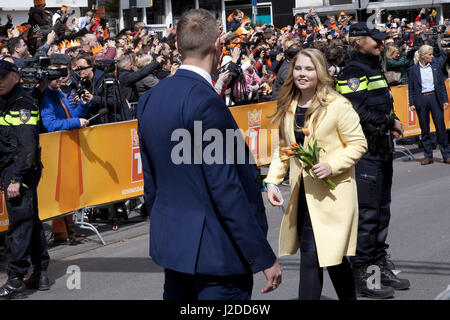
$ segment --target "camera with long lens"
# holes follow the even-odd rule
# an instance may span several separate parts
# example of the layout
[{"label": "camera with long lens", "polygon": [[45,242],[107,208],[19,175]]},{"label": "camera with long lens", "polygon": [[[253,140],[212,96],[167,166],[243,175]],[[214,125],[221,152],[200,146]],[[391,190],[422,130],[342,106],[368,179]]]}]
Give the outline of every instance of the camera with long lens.
[{"label": "camera with long lens", "polygon": [[117,69],[117,65],[118,61],[117,60],[109,59],[99,59],[95,61],[97,61],[96,68],[97,69],[102,71],[106,74],[113,73],[115,73]]},{"label": "camera with long lens", "polygon": [[103,71],[105,76],[104,77],[106,84],[114,85],[116,80],[116,74],[118,61],[117,60],[109,59],[99,59],[98,61],[97,59],[96,69],[99,70]]},{"label": "camera with long lens", "polygon": [[26,90],[31,92],[41,80],[56,80],[62,77],[68,77],[68,72],[67,68],[61,69],[48,69],[51,63],[50,58],[46,56],[42,56],[37,59],[28,62],[24,67],[19,70],[19,72],[22,82],[22,87]]}]

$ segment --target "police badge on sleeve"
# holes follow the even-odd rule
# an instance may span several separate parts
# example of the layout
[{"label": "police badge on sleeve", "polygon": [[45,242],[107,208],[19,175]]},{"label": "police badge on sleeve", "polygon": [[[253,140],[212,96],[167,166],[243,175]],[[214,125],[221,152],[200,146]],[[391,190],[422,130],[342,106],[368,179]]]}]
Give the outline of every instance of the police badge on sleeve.
[{"label": "police badge on sleeve", "polygon": [[30,110],[21,109],[19,112],[19,116],[22,123],[25,124],[30,120],[31,116],[31,114]]},{"label": "police badge on sleeve", "polygon": [[348,85],[350,89],[354,92],[356,92],[360,85],[360,80],[357,78],[352,78],[348,80]]}]

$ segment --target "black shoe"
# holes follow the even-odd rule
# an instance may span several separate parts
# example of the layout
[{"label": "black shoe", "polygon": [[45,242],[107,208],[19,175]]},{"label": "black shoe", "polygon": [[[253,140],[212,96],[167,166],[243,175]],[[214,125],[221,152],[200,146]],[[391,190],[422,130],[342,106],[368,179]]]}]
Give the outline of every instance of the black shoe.
[{"label": "black shoe", "polygon": [[367,266],[363,266],[353,270],[355,279],[355,283],[358,296],[371,298],[378,299],[385,299],[394,297],[394,289],[390,287],[384,286],[381,282],[379,288],[370,288],[368,284],[368,280],[371,275],[370,273],[367,273]]},{"label": "black shoe", "polygon": [[28,288],[37,289],[41,291],[45,291],[50,289],[50,282],[47,273],[47,271],[34,271],[28,279],[24,281],[24,283]]},{"label": "black shoe", "polygon": [[10,276],[5,284],[1,287],[0,288],[0,300],[21,299],[27,298],[26,289],[26,287],[22,279],[16,276]]},{"label": "black shoe", "polygon": [[410,283],[408,279],[402,279],[397,277],[391,270],[396,268],[390,259],[389,261],[389,255],[377,262],[377,264],[380,268],[381,274],[381,283],[384,285],[389,286],[397,290],[404,290],[409,289]]}]

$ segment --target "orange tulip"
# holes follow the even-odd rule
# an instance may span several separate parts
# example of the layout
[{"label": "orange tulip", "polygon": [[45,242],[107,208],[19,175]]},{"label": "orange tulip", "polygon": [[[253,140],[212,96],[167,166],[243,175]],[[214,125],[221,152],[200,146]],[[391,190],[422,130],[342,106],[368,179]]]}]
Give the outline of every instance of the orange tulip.
[{"label": "orange tulip", "polygon": [[293,142],[295,141],[291,142],[291,148],[297,148],[299,145],[295,142]]},{"label": "orange tulip", "polygon": [[290,149],[287,153],[288,156],[292,156],[295,155],[295,151],[291,150]]},{"label": "orange tulip", "polygon": [[292,150],[290,148],[286,147],[282,147],[280,150],[285,153],[288,153]]}]

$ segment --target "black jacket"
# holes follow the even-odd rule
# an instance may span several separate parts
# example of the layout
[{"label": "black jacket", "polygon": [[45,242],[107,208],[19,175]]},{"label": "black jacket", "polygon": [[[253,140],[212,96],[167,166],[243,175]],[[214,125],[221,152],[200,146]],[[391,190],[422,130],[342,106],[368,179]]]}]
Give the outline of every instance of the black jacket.
[{"label": "black jacket", "polygon": [[153,62],[137,71],[136,72],[124,69],[119,68],[119,77],[121,96],[129,102],[137,102],[139,98],[138,91],[136,87],[136,82],[143,79],[149,75],[153,73],[160,68],[159,62],[153,60]]},{"label": "black jacket", "polygon": [[274,83],[272,93],[272,99],[275,100],[279,97],[278,96],[280,90],[289,74],[291,61],[290,60],[286,58],[284,62],[282,64],[277,74],[277,76]]},{"label": "black jacket", "polygon": [[397,118],[394,112],[392,94],[382,71],[379,57],[371,56],[357,52],[352,55],[352,59],[344,68],[337,80],[337,91],[349,99],[360,118],[360,122],[368,142],[369,152],[375,157],[390,161],[393,149],[393,142],[388,130],[393,129]]},{"label": "black jacket", "polygon": [[7,95],[0,97],[0,168],[2,176],[8,171],[8,176],[17,181],[21,182],[36,169],[41,165],[39,147],[39,128],[40,124],[39,115],[39,109],[34,100],[18,83]]}]

